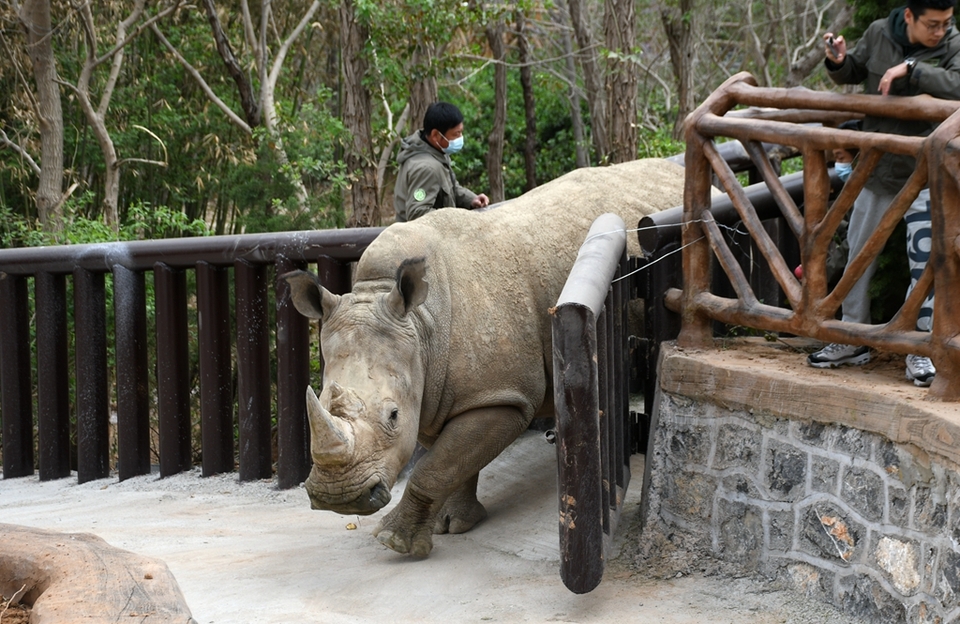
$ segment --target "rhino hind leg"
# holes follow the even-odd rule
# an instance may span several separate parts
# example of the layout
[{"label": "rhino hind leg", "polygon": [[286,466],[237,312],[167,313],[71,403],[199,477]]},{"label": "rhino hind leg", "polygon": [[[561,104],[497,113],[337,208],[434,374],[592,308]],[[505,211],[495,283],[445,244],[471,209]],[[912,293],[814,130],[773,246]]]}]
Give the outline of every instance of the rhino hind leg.
[{"label": "rhino hind leg", "polygon": [[468,531],[487,517],[487,511],[476,497],[479,474],[470,479],[447,499],[437,517],[433,530],[433,534],[459,534]]}]

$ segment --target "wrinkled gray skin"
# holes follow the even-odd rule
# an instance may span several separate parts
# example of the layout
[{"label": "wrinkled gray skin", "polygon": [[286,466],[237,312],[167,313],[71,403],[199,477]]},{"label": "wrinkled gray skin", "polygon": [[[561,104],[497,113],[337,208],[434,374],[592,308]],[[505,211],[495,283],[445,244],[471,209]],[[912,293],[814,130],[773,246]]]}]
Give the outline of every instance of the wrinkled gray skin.
[{"label": "wrinkled gray skin", "polygon": [[374,241],[360,259],[352,292],[339,297],[326,291],[313,275],[302,271],[286,275],[298,311],[321,322],[321,346],[325,363],[323,389],[318,397],[307,388],[313,467],[305,485],[313,507],[345,514],[370,514],[386,506],[398,474],[410,459],[418,440],[430,450],[416,463],[400,503],[381,520],[374,533],[380,542],[398,552],[425,558],[432,548],[432,533],[466,532],[487,515],[476,494],[479,471],[523,432],[540,409],[551,410],[552,357],[549,308],[554,305],[592,220],[605,212],[618,212],[630,226],[643,215],[682,204],[683,168],[661,160],[649,160],[573,172],[494,210],[480,213],[454,209],[439,210],[413,222],[393,224]]}]

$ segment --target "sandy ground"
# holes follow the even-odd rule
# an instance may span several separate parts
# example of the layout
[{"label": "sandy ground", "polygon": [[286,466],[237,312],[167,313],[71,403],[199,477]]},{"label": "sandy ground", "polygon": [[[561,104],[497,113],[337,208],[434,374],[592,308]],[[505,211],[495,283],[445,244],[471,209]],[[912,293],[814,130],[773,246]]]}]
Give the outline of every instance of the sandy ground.
[{"label": "sandy ground", "polygon": [[[659,582],[639,577],[624,561],[610,561],[599,589],[582,596],[567,591],[559,577],[555,451],[539,433],[528,432],[481,474],[480,497],[491,517],[468,534],[436,536],[431,557],[417,561],[394,553],[379,545],[369,533],[380,516],[352,517],[310,510],[304,489],[278,490],[271,481],[239,483],[235,474],[201,479],[199,470],[163,479],[151,475],[118,482],[115,477],[77,485],[75,477],[41,484],[35,476],[0,481],[0,521],[58,531],[95,533],[114,546],[164,560],[176,577],[196,620],[201,624],[419,622],[532,622],[757,623],[843,623],[856,621],[792,592],[766,590],[751,580],[688,576]],[[637,462],[617,541],[635,540],[642,464]],[[394,490],[394,504],[402,491],[402,482]]]}]

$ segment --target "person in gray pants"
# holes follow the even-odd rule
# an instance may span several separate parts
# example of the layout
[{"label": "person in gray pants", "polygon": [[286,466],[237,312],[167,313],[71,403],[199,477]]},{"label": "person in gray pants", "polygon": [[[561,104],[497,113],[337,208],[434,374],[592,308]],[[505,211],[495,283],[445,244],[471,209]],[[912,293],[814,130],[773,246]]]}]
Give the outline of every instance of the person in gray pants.
[{"label": "person in gray pants", "polygon": [[[954,26],[955,0],[910,0],[907,6],[896,9],[886,18],[874,21],[848,55],[844,38],[825,33],[827,72],[836,84],[864,84],[866,93],[908,96],[924,94],[943,99],[960,99],[960,36]],[[851,210],[848,232],[849,259],[855,258],[917,165],[913,157],[887,153],[881,158]],[[926,265],[930,250],[930,197],[928,189],[923,189],[904,217],[907,227],[907,248],[911,274],[910,293]],[[869,347],[833,343],[807,357],[808,365],[820,368],[864,364],[870,360]],[[868,324],[870,320],[869,283],[878,266],[874,261],[851,291],[842,304],[842,319],[846,322]],[[929,122],[865,116],[862,130],[913,136],[928,136],[937,125]],[[920,387],[930,386],[937,371],[928,357],[912,354],[906,357],[906,377]],[[933,304],[931,294],[924,303],[917,322],[917,330],[931,331]]]}]

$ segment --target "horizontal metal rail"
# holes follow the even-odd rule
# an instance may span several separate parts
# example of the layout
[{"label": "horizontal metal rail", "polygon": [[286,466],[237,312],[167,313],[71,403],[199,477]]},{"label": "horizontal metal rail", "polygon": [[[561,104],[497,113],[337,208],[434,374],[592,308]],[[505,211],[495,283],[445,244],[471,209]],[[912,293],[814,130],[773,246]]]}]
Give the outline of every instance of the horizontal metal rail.
[{"label": "horizontal metal rail", "polygon": [[605,558],[618,522],[630,476],[629,461],[631,449],[630,430],[626,305],[628,297],[626,280],[614,280],[626,267],[624,222],[614,214],[600,216],[593,224],[552,314],[554,389],[557,435],[561,577],[565,585],[574,593],[587,593],[601,582]]},{"label": "horizontal metal rail", "polygon": [[[109,421],[115,410],[117,431],[117,469],[121,480],[151,471],[151,436],[156,436],[161,477],[192,467],[191,436],[199,425],[203,475],[232,471],[238,459],[241,481],[273,476],[273,387],[276,383],[276,473],[280,487],[294,487],[306,477],[310,463],[303,389],[308,383],[311,357],[308,320],[292,308],[283,279],[272,284],[276,306],[276,330],[268,323],[271,277],[315,263],[322,282],[332,293],[350,290],[350,266],[383,228],[358,229],[209,237],[0,250],[0,418],[2,422],[4,479],[32,474],[37,463],[41,480],[68,477],[75,462],[79,482],[110,476]],[[199,422],[191,414],[190,314],[197,314],[196,348],[199,365]],[[115,382],[106,359],[108,338],[105,275],[112,275],[114,324]],[[149,352],[146,275],[152,273],[155,297],[155,352]],[[74,379],[70,379],[68,322],[71,311],[74,324]],[[156,369],[156,419],[151,420],[149,379],[151,367]],[[271,362],[271,342],[276,342],[276,377]],[[68,279],[72,284],[73,300],[68,302]],[[35,313],[30,315],[30,282]],[[36,400],[36,441],[34,437],[34,396]]]}]

